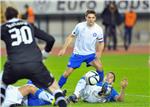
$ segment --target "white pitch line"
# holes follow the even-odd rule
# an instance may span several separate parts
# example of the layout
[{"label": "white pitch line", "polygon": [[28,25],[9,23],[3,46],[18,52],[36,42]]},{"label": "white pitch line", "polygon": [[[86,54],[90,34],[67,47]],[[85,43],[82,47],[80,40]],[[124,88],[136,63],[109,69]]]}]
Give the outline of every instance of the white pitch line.
[{"label": "white pitch line", "polygon": [[150,98],[150,96],[146,95],[142,95],[132,94],[124,94],[127,96],[132,96],[141,97],[145,97]]}]

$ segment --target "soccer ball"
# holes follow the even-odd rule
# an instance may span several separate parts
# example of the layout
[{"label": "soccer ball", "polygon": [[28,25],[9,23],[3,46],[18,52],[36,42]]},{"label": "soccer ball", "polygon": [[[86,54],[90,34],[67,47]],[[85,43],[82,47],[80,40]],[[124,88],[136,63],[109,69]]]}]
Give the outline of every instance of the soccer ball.
[{"label": "soccer ball", "polygon": [[100,79],[99,76],[97,72],[93,70],[89,71],[85,74],[85,79],[87,84],[91,85],[95,85]]}]

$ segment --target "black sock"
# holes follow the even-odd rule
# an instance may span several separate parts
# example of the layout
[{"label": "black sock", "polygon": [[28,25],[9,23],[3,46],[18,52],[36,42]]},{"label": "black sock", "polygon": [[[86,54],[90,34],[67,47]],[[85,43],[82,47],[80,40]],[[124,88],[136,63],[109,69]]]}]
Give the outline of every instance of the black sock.
[{"label": "black sock", "polygon": [[1,102],[1,106],[5,98],[5,93],[7,86],[2,83],[0,87],[0,100],[1,101],[0,104]]},{"label": "black sock", "polygon": [[60,107],[67,107],[67,103],[64,97],[62,92],[60,91],[55,91],[54,95],[56,102],[56,104]]}]

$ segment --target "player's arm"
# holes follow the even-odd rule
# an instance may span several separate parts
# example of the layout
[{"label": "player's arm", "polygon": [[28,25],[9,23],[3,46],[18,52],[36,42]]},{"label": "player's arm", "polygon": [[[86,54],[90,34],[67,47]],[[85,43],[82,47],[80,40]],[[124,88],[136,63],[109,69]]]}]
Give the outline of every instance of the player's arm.
[{"label": "player's arm", "polygon": [[96,52],[97,57],[100,58],[101,57],[104,50],[104,36],[102,28],[100,28],[99,31],[97,39],[97,43]]},{"label": "player's arm", "polygon": [[4,26],[2,24],[0,27],[1,31],[0,32],[1,35],[0,36],[1,40],[4,40],[4,37],[7,37],[4,35],[7,35],[5,32]]},{"label": "player's arm", "polygon": [[34,31],[35,31],[34,34],[35,32],[35,37],[37,37],[37,38],[45,41],[46,43],[45,49],[42,51],[42,54],[44,59],[48,57],[49,52],[51,51],[53,46],[55,42],[55,40],[53,36],[39,29],[33,25]]},{"label": "player's arm", "polygon": [[123,101],[125,96],[125,88],[127,87],[128,83],[127,79],[125,79],[121,81],[121,90],[119,95],[115,97],[115,100],[118,101]]},{"label": "player's arm", "polygon": [[100,58],[101,57],[104,50],[104,42],[98,42],[97,45],[97,52],[96,53],[98,58]]},{"label": "player's arm", "polygon": [[62,48],[59,52],[58,55],[60,56],[65,54],[67,48],[72,42],[74,38],[74,36],[75,35],[72,34],[68,35],[65,41],[65,43]]}]

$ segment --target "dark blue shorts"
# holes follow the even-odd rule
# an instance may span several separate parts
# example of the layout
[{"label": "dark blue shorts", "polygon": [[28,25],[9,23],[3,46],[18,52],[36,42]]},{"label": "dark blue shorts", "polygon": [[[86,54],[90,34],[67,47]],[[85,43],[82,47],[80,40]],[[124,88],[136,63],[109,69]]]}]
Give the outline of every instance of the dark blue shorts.
[{"label": "dark blue shorts", "polygon": [[96,57],[95,52],[94,54],[84,55],[72,54],[69,60],[68,65],[69,68],[79,68],[83,62],[86,62],[87,66],[90,66],[90,62],[92,62]]}]

